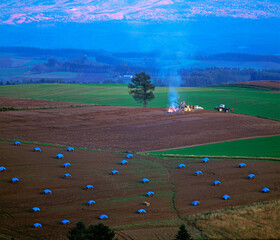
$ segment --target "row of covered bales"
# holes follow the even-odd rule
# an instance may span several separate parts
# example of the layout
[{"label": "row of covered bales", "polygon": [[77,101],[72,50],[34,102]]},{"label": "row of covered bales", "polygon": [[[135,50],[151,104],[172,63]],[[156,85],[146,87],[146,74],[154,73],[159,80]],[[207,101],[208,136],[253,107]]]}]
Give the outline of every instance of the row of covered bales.
[{"label": "row of covered bales", "polygon": [[[214,180],[212,184],[213,186],[217,186],[221,185],[221,181],[219,180]],[[231,196],[227,194],[226,194],[221,197],[224,200],[230,200],[231,198]],[[270,192],[270,189],[266,187],[265,187],[260,190],[264,193],[266,193]],[[197,206],[201,203],[200,202],[199,200],[196,200],[192,202],[191,205],[196,206]],[[203,174],[203,172],[199,170],[194,173],[195,176],[202,176]],[[256,177],[255,176],[254,174],[250,174],[246,177],[250,180],[252,180]],[[239,163],[238,166],[239,168],[243,168],[248,166],[244,163]],[[186,165],[181,163],[181,164],[178,165],[179,170],[180,169],[182,169],[186,167]],[[210,160],[211,159],[207,158],[208,157],[204,158],[202,162],[204,163],[208,163]]]},{"label": "row of covered bales", "polygon": [[[133,154],[127,154],[125,159],[120,162],[121,165],[127,165],[128,163],[127,159],[133,158]],[[14,177],[9,181],[12,183],[17,183],[21,181],[18,177]],[[103,220],[107,220],[109,217],[105,214],[101,214],[98,218],[98,219]],[[94,189],[94,185],[89,184],[84,187],[85,190],[90,190]],[[67,224],[71,224],[69,219],[65,219],[59,222],[63,225]],[[53,194],[52,190],[50,189],[44,189],[42,193],[45,194]],[[89,200],[86,205],[90,206],[96,204],[96,201],[92,200]],[[65,173],[64,176],[65,179],[72,179],[72,175],[69,173]],[[154,192],[150,191],[149,190],[146,194],[147,197],[152,197],[154,196]],[[39,212],[42,210],[38,207],[33,207],[31,212]],[[34,222],[33,227],[37,228],[41,228],[43,224],[39,223],[35,223]],[[68,168],[71,167],[71,163],[67,162],[66,161],[63,165],[64,168]],[[63,159],[64,155],[60,153],[56,155],[57,160],[58,159]],[[140,214],[146,213],[146,209],[140,209],[136,212]],[[111,173],[113,175],[118,175],[120,171],[116,170],[112,170]],[[35,152],[42,152],[41,148],[35,146],[34,151]],[[150,179],[146,178],[144,178],[140,181],[143,183],[148,183]],[[21,142],[15,140],[14,145],[17,146],[21,146]],[[0,168],[0,172],[3,172],[7,170],[6,167],[2,166]],[[67,150],[69,152],[74,152],[74,148],[72,147],[68,147]],[[150,204],[151,203],[145,202],[144,201],[144,205],[149,206]]]}]

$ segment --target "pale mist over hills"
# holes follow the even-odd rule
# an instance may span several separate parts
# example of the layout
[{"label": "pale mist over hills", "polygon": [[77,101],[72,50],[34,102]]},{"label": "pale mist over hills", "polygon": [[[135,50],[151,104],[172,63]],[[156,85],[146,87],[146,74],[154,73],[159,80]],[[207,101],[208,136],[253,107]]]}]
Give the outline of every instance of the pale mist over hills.
[{"label": "pale mist over hills", "polygon": [[[70,56],[51,51],[39,56],[26,56],[33,60],[29,70],[23,73],[32,76],[33,63],[47,62],[49,58],[54,58],[60,62],[60,67],[62,63],[81,56],[86,57],[88,61],[96,61],[87,64],[107,64],[112,65],[125,64],[139,68],[124,70],[115,69],[108,76],[102,76],[102,80],[111,79],[116,75],[130,75],[136,70],[145,70],[158,77],[158,70],[145,68],[175,68],[179,71],[192,68],[223,67],[235,68],[280,69],[280,62],[277,56],[280,55],[280,34],[278,30],[280,26],[280,4],[278,0],[259,1],[255,0],[193,0],[189,1],[177,0],[145,0],[141,1],[129,0],[114,1],[82,0],[72,1],[64,0],[20,1],[13,0],[0,4],[0,30],[1,34],[0,47],[32,47],[46,49],[81,49],[81,52]],[[93,50],[114,59],[113,63],[109,61],[98,61],[94,54],[82,52],[85,50]],[[2,56],[20,54],[16,51],[13,53],[2,49]],[[59,67],[38,72],[43,73],[50,71],[66,70]],[[236,52],[241,55],[231,55]]]}]

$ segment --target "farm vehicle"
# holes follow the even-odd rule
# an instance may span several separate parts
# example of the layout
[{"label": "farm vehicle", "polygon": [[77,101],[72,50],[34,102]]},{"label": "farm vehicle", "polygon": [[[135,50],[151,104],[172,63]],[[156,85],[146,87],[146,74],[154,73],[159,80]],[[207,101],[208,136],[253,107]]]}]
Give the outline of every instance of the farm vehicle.
[{"label": "farm vehicle", "polygon": [[219,107],[215,107],[214,109],[220,112],[227,112],[231,111],[232,113],[233,109],[232,110],[229,106],[228,108],[225,104],[220,104]]}]

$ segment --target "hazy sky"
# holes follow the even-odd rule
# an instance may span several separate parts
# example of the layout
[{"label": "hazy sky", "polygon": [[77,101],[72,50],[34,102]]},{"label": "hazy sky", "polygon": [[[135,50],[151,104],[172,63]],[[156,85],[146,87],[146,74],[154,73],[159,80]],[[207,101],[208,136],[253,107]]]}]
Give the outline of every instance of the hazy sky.
[{"label": "hazy sky", "polygon": [[32,46],[46,48],[59,48],[63,47],[70,48],[102,49],[112,51],[149,51],[165,49],[186,51],[191,53],[198,52],[223,52],[234,51],[256,53],[280,54],[279,44],[280,40],[280,0],[194,0],[190,1],[176,0],[96,0],[92,1],[88,0],[8,0],[0,2],[0,46]]}]

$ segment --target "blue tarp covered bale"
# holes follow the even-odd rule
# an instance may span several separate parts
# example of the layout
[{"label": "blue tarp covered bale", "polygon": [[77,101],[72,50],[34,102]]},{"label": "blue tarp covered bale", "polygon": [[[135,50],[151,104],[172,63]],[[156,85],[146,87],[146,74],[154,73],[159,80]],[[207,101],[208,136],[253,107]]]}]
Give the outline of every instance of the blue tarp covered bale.
[{"label": "blue tarp covered bale", "polygon": [[34,152],[41,152],[41,149],[39,147],[35,147],[34,150]]},{"label": "blue tarp covered bale", "polygon": [[92,190],[94,188],[93,185],[86,185],[86,190]]},{"label": "blue tarp covered bale", "polygon": [[133,154],[127,154],[126,157],[128,159],[133,157]]},{"label": "blue tarp covered bale", "polygon": [[217,180],[216,179],[213,183],[214,186],[217,186],[221,184],[221,182]]},{"label": "blue tarp covered bale", "polygon": [[143,183],[149,183],[149,179],[145,178],[144,178],[140,181]]},{"label": "blue tarp covered bale", "polygon": [[224,195],[222,198],[225,200],[228,200],[232,198],[228,195]]},{"label": "blue tarp covered bale", "polygon": [[146,214],[146,210],[142,209],[139,209],[137,212],[140,214]]},{"label": "blue tarp covered bale", "polygon": [[154,192],[150,191],[146,193],[146,196],[151,197],[155,196],[154,195]]},{"label": "blue tarp covered bale", "polygon": [[52,191],[50,189],[46,189],[42,192],[45,194],[52,194]]},{"label": "blue tarp covered bale", "polygon": [[15,177],[11,179],[11,182],[14,183],[18,183],[19,181],[19,179]]},{"label": "blue tarp covered bale", "polygon": [[0,168],[0,172],[2,172],[6,171],[6,168],[2,166]]},{"label": "blue tarp covered bale", "polygon": [[121,163],[121,165],[127,165],[128,163],[128,161],[124,160],[122,160]]},{"label": "blue tarp covered bale", "polygon": [[263,194],[264,193],[266,193],[270,192],[270,189],[266,187],[262,189]]},{"label": "blue tarp covered bale", "polygon": [[196,171],[195,174],[196,176],[203,175],[203,172],[201,171]]},{"label": "blue tarp covered bale", "polygon": [[39,212],[40,210],[40,208],[36,207],[34,207],[32,208],[33,212]]},{"label": "blue tarp covered bale", "polygon": [[67,151],[70,152],[74,152],[74,148],[72,147],[68,147]]},{"label": "blue tarp covered bale", "polygon": [[64,157],[63,154],[57,154],[56,157],[58,159],[60,159]]},{"label": "blue tarp covered bale", "polygon": [[34,223],[33,226],[34,228],[38,228],[38,227],[42,228],[42,225],[39,223]]},{"label": "blue tarp covered bale", "polygon": [[71,174],[67,173],[65,175],[64,173],[64,178],[67,179],[71,179],[72,178]]},{"label": "blue tarp covered bale", "polygon": [[237,166],[240,168],[242,168],[246,167],[246,164],[245,163],[241,163]]},{"label": "blue tarp covered bale", "polygon": [[96,204],[97,203],[93,200],[89,200],[91,201],[88,201],[88,205],[91,206],[92,204]]},{"label": "blue tarp covered bale", "polygon": [[103,220],[107,220],[108,218],[108,216],[104,214],[103,214],[99,216],[99,219]]},{"label": "blue tarp covered bale", "polygon": [[68,163],[64,163],[64,168],[70,167],[71,165],[71,164],[67,162]]},{"label": "blue tarp covered bale", "polygon": [[16,146],[20,146],[21,144],[21,142],[17,141],[15,141],[14,144]]},{"label": "blue tarp covered bale", "polygon": [[208,159],[207,157],[203,159],[203,163],[205,163],[209,162],[209,157]]},{"label": "blue tarp covered bale", "polygon": [[179,164],[178,167],[179,169],[187,167],[184,165],[186,164]]},{"label": "blue tarp covered bale", "polygon": [[114,175],[118,175],[119,173],[120,172],[116,170],[112,170],[111,174]]},{"label": "blue tarp covered bale", "polygon": [[70,224],[70,221],[66,219],[64,220],[62,220],[61,223],[62,225],[69,224]]},{"label": "blue tarp covered bale", "polygon": [[248,176],[248,180],[249,179],[251,180],[255,178],[255,175],[253,174],[249,174]]},{"label": "blue tarp covered bale", "polygon": [[196,206],[200,204],[200,202],[198,201],[193,201],[192,204],[194,206]]}]

